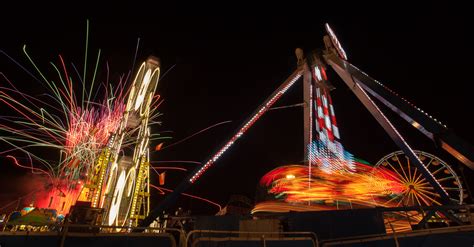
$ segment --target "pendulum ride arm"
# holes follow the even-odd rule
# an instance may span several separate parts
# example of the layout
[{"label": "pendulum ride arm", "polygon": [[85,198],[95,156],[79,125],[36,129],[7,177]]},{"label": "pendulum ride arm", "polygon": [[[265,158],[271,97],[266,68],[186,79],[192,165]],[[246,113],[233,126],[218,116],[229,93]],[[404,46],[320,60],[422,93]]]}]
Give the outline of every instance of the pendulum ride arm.
[{"label": "pendulum ride arm", "polygon": [[149,214],[140,224],[140,226],[148,226],[165,210],[169,207],[174,204],[179,195],[198,180],[222,155],[225,152],[262,116],[265,112],[269,110],[274,103],[302,76],[305,66],[299,65],[297,69],[281,84],[279,88],[272,93],[250,116],[232,137],[203,165],[195,170],[184,180],[179,184],[175,190],[171,193],[155,208]]},{"label": "pendulum ride arm", "polygon": [[327,49],[326,53],[324,56],[326,63],[331,66],[334,70],[347,85],[373,116],[384,129],[395,143],[418,168],[423,175],[439,195],[444,204],[449,204],[450,200],[447,193],[433,176],[427,169],[408,144],[375,103],[366,92],[361,84],[364,84],[356,78],[354,76],[348,68],[348,63],[340,58],[333,50]]},{"label": "pendulum ride arm", "polygon": [[456,135],[438,120],[434,119],[426,113],[404,99],[397,97],[395,93],[354,66],[346,61],[341,61],[345,69],[351,74],[355,81],[360,85],[369,93],[401,117],[428,137],[438,145],[471,169],[474,169],[474,147]]}]

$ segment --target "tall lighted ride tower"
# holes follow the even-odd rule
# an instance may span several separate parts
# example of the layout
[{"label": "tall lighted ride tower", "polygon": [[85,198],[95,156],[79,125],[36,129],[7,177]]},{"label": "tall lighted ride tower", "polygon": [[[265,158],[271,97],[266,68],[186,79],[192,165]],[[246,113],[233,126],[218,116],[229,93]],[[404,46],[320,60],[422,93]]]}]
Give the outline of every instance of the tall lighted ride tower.
[{"label": "tall lighted ride tower", "polygon": [[[155,91],[157,87],[160,73],[160,65],[157,58],[150,57],[140,66],[132,84],[124,113],[117,131],[111,135],[109,142],[104,148],[91,173],[89,179],[80,195],[79,201],[89,201],[92,207],[99,207],[104,209],[103,224],[107,225],[126,226],[137,225],[139,221],[148,215],[150,205],[149,196],[149,150],[148,146],[150,138],[149,122],[152,102],[155,96]],[[122,148],[124,143],[132,144],[133,151]]]}]

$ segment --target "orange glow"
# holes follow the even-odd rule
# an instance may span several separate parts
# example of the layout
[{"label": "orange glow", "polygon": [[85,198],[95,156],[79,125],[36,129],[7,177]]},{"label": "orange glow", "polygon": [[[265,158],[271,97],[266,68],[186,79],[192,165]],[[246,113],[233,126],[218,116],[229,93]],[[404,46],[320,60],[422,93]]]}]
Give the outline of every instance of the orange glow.
[{"label": "orange glow", "polygon": [[[334,210],[374,207],[380,206],[385,207],[399,207],[400,200],[407,191],[406,183],[394,172],[384,167],[375,167],[355,162],[355,171],[351,172],[344,170],[339,170],[328,173],[316,167],[311,168],[311,176],[308,176],[309,170],[307,166],[299,165],[289,165],[276,168],[262,177],[260,185],[267,189],[269,195],[273,196],[273,200],[262,201],[256,204],[251,213],[273,212],[280,213],[295,211],[300,212],[311,211]],[[387,232],[401,232],[411,230],[411,225],[420,221],[422,217],[419,212],[412,211],[410,212],[388,212],[384,214],[384,220]],[[417,186],[418,181],[412,182]],[[415,193],[413,189],[410,194]]]},{"label": "orange glow", "polygon": [[163,143],[161,143],[157,145],[156,144],[155,151],[157,151],[161,150],[161,149],[163,145]]},{"label": "orange glow", "polygon": [[311,170],[310,183],[308,183],[308,167],[300,165],[291,165],[277,168],[265,175],[261,180],[261,185],[267,187],[269,193],[275,196],[275,198],[290,203],[298,203],[311,202],[326,205],[340,204],[345,205],[374,206],[385,205],[385,203],[391,195],[399,193],[403,190],[403,185],[393,179],[394,174],[386,169],[374,169],[371,167],[360,163],[356,163],[356,172],[350,172],[343,170],[328,173],[320,169],[313,167]]}]

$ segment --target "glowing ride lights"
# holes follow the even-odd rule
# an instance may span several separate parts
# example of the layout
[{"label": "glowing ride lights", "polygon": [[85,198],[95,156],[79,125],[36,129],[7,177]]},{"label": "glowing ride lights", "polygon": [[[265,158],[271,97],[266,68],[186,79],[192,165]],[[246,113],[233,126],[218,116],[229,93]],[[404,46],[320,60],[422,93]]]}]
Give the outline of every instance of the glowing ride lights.
[{"label": "glowing ride lights", "polygon": [[[410,165],[409,161],[401,150],[383,157],[375,166],[354,162],[354,173],[346,170],[335,170],[330,173],[326,172],[318,162],[316,168],[311,168],[300,165],[289,165],[276,168],[263,176],[260,183],[274,199],[262,201],[255,206],[251,213],[326,210],[373,207],[432,206],[441,204],[438,196],[416,167]],[[427,153],[414,150],[424,164],[449,193],[457,203],[462,204],[463,192],[460,180],[454,172],[446,163],[435,156]],[[389,214],[384,216],[387,230],[393,227],[397,230],[411,230],[411,225],[421,221],[423,217],[415,212],[405,212],[401,215]],[[310,173],[311,186],[307,186],[308,180],[308,173]],[[328,162],[341,162],[329,158]]]},{"label": "glowing ride lights", "polygon": [[348,152],[344,150],[343,145],[336,141],[331,142],[326,139],[321,139],[312,143],[309,147],[309,159],[312,164],[317,164],[320,168],[322,170],[328,173],[332,173],[336,171],[344,170],[348,172],[352,172],[355,171],[355,164],[353,160],[353,155]]},{"label": "glowing ride lights", "polygon": [[321,71],[318,66],[315,66],[314,69],[314,73],[318,81],[322,81],[323,79],[321,73]]},{"label": "glowing ride lights", "polygon": [[[351,64],[344,61],[347,57],[345,53],[331,28],[326,24],[329,35],[324,37],[326,47],[320,59],[319,53],[315,53],[312,61],[323,66],[315,66],[312,72],[314,81],[318,82],[315,86],[317,95],[314,105],[317,117],[315,123],[318,135],[315,142],[307,142],[308,119],[307,110],[312,108],[312,101],[307,101],[314,95],[308,94],[307,86],[312,91],[313,82],[308,83],[308,65],[301,52],[297,50],[298,66],[305,65],[304,71],[305,79],[304,95],[305,103],[311,102],[305,108],[305,143],[311,151],[305,152],[310,162],[303,176],[288,173],[285,178],[278,181],[271,191],[277,199],[286,196],[291,202],[305,202],[315,200],[325,200],[325,203],[333,203],[338,201],[353,202],[366,206],[383,205],[384,199],[376,198],[398,193],[403,190],[403,184],[395,180],[392,173],[377,168],[374,176],[366,171],[374,169],[363,168],[364,172],[360,172],[360,164],[353,162],[353,156],[344,150],[338,139],[340,139],[333,107],[328,91],[334,88],[326,81],[327,77],[323,65],[330,65],[378,121],[396,144],[410,156],[414,156],[413,152],[390,122],[378,108],[361,87],[367,85],[358,81],[358,75],[348,70]],[[266,102],[257,109],[233,137],[209,160],[193,174],[188,181],[192,184],[211,166],[217,161],[224,152],[258,120],[261,115],[267,111],[273,103],[290,85],[285,82]],[[188,184],[184,182],[178,188],[176,193],[170,196],[145,219],[143,226],[149,224],[163,209],[168,207],[169,202],[176,200],[176,196],[187,188]],[[419,159],[415,157],[409,157],[416,163],[426,179],[434,178],[430,173],[423,168]],[[311,185],[316,179],[311,168],[313,163],[320,167],[313,170],[318,176],[328,179],[319,179],[320,184]],[[443,188],[439,189],[439,182],[430,182],[436,189],[444,192]],[[284,187],[292,184],[292,188]],[[439,193],[440,197],[444,197],[443,193]],[[314,122],[310,121],[311,129]]]},{"label": "glowing ride lights", "polygon": [[[388,200],[387,198],[393,193],[398,193],[403,190],[403,186],[398,180],[394,178],[395,173],[382,167],[374,169],[373,167],[356,162],[355,168],[356,172],[349,172],[345,170],[339,170],[329,173],[317,167],[310,170],[309,167],[301,165],[289,165],[276,168],[263,176],[259,184],[267,189],[268,193],[274,195],[275,200],[298,205],[305,202],[311,202],[315,206],[319,204],[333,207],[338,202],[342,207],[349,202],[363,206],[372,206],[384,205]],[[310,177],[311,186],[307,186],[309,171]],[[267,202],[267,201],[258,203],[257,208],[263,209],[259,204]],[[291,205],[280,205],[286,207]],[[306,208],[310,210],[315,208]]]},{"label": "glowing ride lights", "polygon": [[261,106],[258,110],[225,145],[208,161],[189,179],[189,183],[193,183],[208,169],[220,158],[222,154],[230,148],[238,138],[239,138],[260,118],[282,95],[301,77],[302,73],[301,71],[297,71],[297,73],[290,77],[287,83],[283,84],[277,92]]},{"label": "glowing ride lights", "polygon": [[[148,147],[150,140],[150,131],[149,127],[150,115],[154,110],[151,107],[158,82],[160,72],[158,60],[150,56],[147,61],[141,64],[131,87],[126,106],[126,110],[120,120],[120,126],[112,136],[115,137],[111,142],[111,146],[103,150],[108,154],[102,160],[99,165],[100,173],[100,178],[97,185],[99,188],[93,198],[93,205],[98,205],[100,199],[100,206],[105,209],[105,212],[103,224],[127,226],[137,225],[139,220],[148,214],[149,210],[149,151]],[[124,146],[134,145],[132,156],[130,151],[124,153]],[[104,186],[105,190],[100,189]],[[123,152],[125,155],[119,155]]]},{"label": "glowing ride lights", "polygon": [[122,199],[125,184],[126,180],[125,181],[126,175],[126,171],[122,170],[116,184],[111,205],[109,211],[108,223],[109,225],[113,225],[116,221],[118,215],[121,202],[121,197]]},{"label": "glowing ride lights", "polygon": [[[423,205],[429,206],[434,205],[441,205],[433,189],[419,171],[417,167],[412,165],[403,152],[398,151],[387,155],[378,161],[374,168],[377,169],[382,168],[391,171],[393,175],[392,179],[396,181],[400,184],[400,189],[394,193],[394,196],[386,203],[406,206]],[[462,204],[464,196],[463,188],[460,179],[452,168],[445,162],[439,158],[431,154],[422,151],[414,150],[415,154],[420,158],[425,166],[448,193],[451,199],[457,203]]]},{"label": "glowing ride lights", "polygon": [[[420,172],[417,178],[413,176],[408,179],[397,179],[394,172],[381,169],[364,169],[360,172],[360,164],[353,162],[353,156],[349,153],[344,151],[341,144],[336,139],[340,139],[330,96],[323,87],[322,93],[320,87],[316,87],[316,97],[315,106],[317,118],[316,124],[318,136],[318,141],[308,146],[310,164],[315,163],[320,167],[312,172],[311,165],[301,172],[291,171],[291,174],[297,174],[294,178],[289,175],[273,182],[270,192],[274,193],[276,198],[284,197],[290,202],[298,202],[316,200],[344,200],[355,201],[363,205],[385,205],[390,204],[392,200],[380,198],[392,194],[399,194],[403,191],[407,191],[403,186],[419,190],[421,186],[409,187],[422,176]],[[326,25],[332,43],[340,57],[347,59],[346,55],[330,27]],[[315,65],[313,73],[315,80],[324,86],[325,72]],[[393,132],[406,144],[398,132],[386,118],[382,115]],[[339,181],[346,181],[341,188],[333,186]],[[321,184],[310,185],[318,180]],[[318,172],[317,176],[313,177],[313,172]],[[414,152],[407,147],[409,154]],[[359,84],[355,82],[355,86],[360,88]],[[369,197],[377,197],[380,201]],[[427,177],[433,177],[429,172]],[[310,186],[305,186],[309,180]],[[365,95],[372,104],[372,100]],[[375,104],[376,111],[380,111]],[[429,182],[423,181],[426,186]],[[316,179],[316,177],[323,178],[327,179]],[[332,174],[329,178],[326,174]],[[416,161],[420,160],[415,156]],[[364,95],[364,90],[360,89]],[[419,169],[423,171],[425,167]]]},{"label": "glowing ride lights", "polygon": [[[411,148],[398,131],[393,125],[387,118],[375,103],[367,94],[358,83],[355,83],[356,87],[358,87],[361,92],[366,96],[372,104],[374,106],[375,110],[379,112],[381,116],[385,119],[391,129],[394,133],[401,141],[407,148],[408,152],[406,154],[407,156],[411,156],[417,161],[421,164],[423,163],[420,159]],[[448,194],[446,191],[434,177],[425,166],[422,165],[420,168],[420,172],[424,173],[426,177],[427,176],[431,177],[432,181],[434,181],[434,185],[440,189],[443,193],[441,196],[448,198]]]},{"label": "glowing ride lights", "polygon": [[[335,113],[328,87],[326,75],[323,68],[317,65],[313,69],[313,74],[314,78],[317,83],[314,92],[312,87],[311,91],[314,96],[310,98],[314,105],[315,113],[314,124],[316,131],[316,141],[310,142],[307,147],[307,151],[309,164],[311,166],[318,164],[319,168],[328,173],[331,173],[339,170],[354,171],[353,157],[349,152],[345,151],[341,143],[336,140],[340,139],[339,131],[337,125]],[[309,174],[311,174],[311,167],[309,167]],[[310,176],[307,180],[311,180]]]}]

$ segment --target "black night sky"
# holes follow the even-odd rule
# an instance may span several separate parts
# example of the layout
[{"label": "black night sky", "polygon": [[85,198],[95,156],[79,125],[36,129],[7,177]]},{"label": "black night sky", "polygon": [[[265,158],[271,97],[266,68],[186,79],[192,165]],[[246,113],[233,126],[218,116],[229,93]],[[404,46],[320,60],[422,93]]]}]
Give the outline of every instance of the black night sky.
[{"label": "black night sky", "polygon": [[[63,10],[5,9],[0,19],[0,49],[24,64],[28,64],[21,50],[25,43],[30,53],[40,66],[47,68],[49,61],[57,61],[58,54],[83,68],[86,19],[90,20],[89,54],[91,58],[88,66],[92,67],[98,49],[102,50],[99,80],[105,80],[105,61],[109,64],[111,82],[132,68],[137,39],[140,38],[138,62],[152,54],[159,57],[164,71],[174,66],[161,80],[157,90],[164,101],[160,107],[162,125],[154,129],[174,138],[164,143],[169,145],[213,124],[228,120],[233,122],[212,129],[182,143],[152,154],[153,161],[181,160],[206,161],[233,133],[242,122],[261,102],[277,88],[296,67],[295,48],[300,47],[309,50],[323,47],[324,23],[328,22],[335,31],[352,64],[363,70],[441,121],[467,141],[474,144],[472,100],[473,37],[472,32],[472,15],[466,6],[425,5],[417,6],[380,4],[372,6],[327,6],[295,2],[293,6],[274,4],[257,6],[226,3],[205,6],[201,4],[179,4],[99,7],[67,6]],[[225,204],[231,194],[241,194],[253,199],[260,177],[277,166],[301,162],[303,158],[303,115],[301,107],[267,112],[218,162],[189,192]],[[330,79],[337,89],[332,93],[343,145],[357,157],[374,164],[383,156],[398,149],[378,124],[335,73],[329,73]],[[25,192],[18,181],[24,181],[26,171],[14,167],[9,159],[0,157],[0,206]],[[386,111],[413,147],[437,155],[457,169],[462,165],[396,116]],[[35,82],[3,55],[0,58],[0,70],[21,89],[29,91],[32,95],[42,93]],[[302,103],[302,87],[300,83],[289,91],[276,106]],[[199,212],[213,213],[215,209],[197,201],[188,199],[180,201],[181,205]],[[171,188],[186,176],[183,172],[169,171],[166,187]],[[468,183],[474,181],[474,172],[465,169]],[[8,110],[3,104],[0,109],[1,115],[8,114]],[[154,201],[158,202],[163,197],[153,196]],[[192,170],[195,165],[181,165]],[[56,77],[51,70],[47,77]],[[2,143],[0,152],[7,147]]]}]

